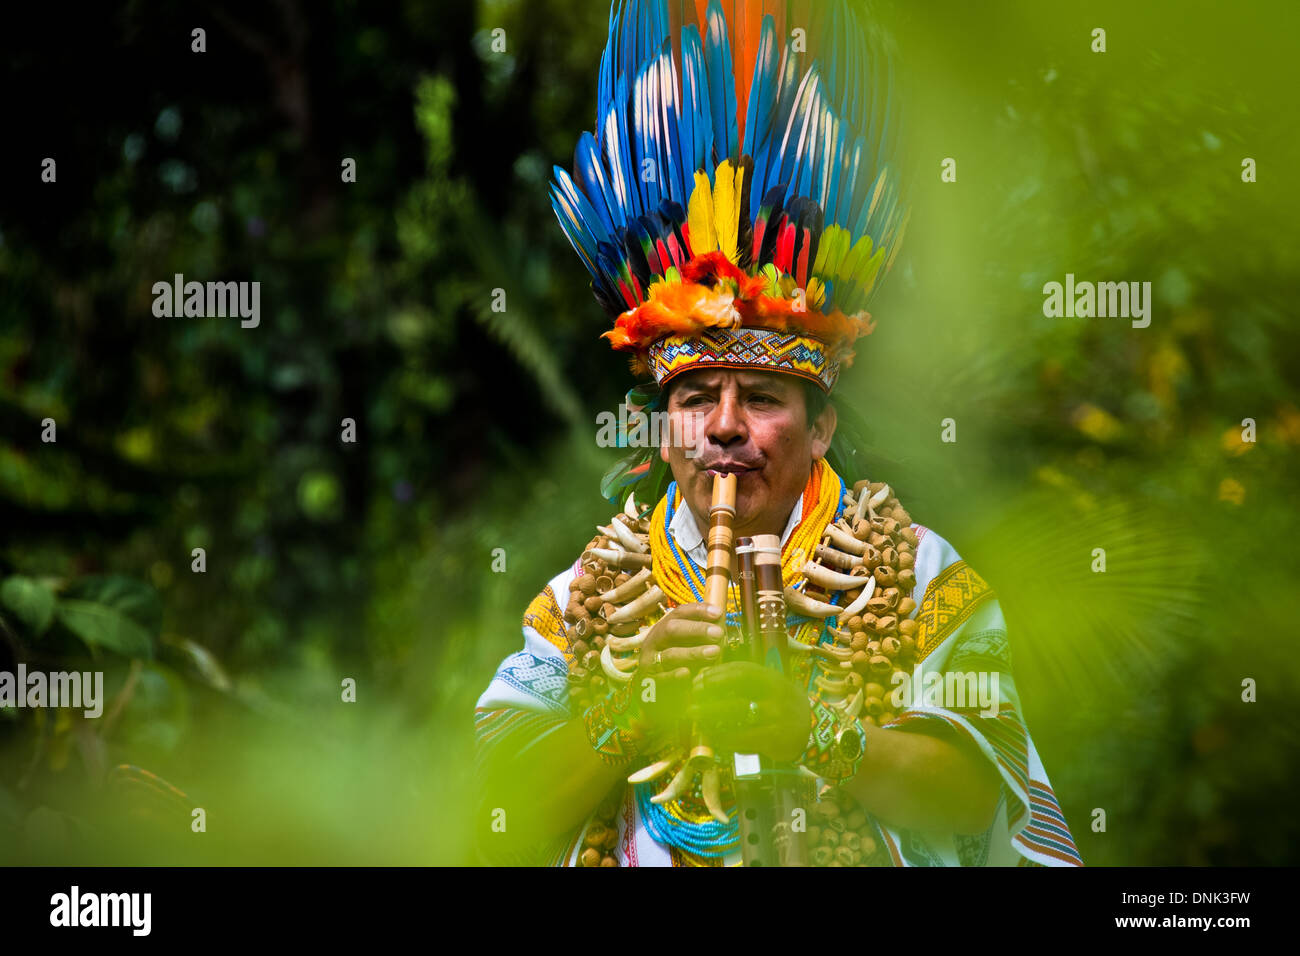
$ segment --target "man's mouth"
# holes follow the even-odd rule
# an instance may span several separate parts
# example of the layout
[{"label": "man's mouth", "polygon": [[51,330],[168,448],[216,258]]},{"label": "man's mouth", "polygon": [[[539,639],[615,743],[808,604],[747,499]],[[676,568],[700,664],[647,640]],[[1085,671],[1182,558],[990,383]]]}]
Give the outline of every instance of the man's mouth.
[{"label": "man's mouth", "polygon": [[711,477],[727,474],[736,474],[738,477],[748,473],[760,471],[760,468],[756,466],[749,466],[737,463],[717,463],[707,468],[707,474]]}]

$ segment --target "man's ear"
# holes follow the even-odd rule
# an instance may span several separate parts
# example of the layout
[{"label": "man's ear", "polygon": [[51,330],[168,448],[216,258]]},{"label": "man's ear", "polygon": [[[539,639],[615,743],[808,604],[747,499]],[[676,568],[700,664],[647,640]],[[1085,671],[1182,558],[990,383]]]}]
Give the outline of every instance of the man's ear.
[{"label": "man's ear", "polygon": [[814,461],[823,458],[829,450],[837,424],[837,415],[834,405],[828,401],[814,421],[812,431],[812,456]]}]

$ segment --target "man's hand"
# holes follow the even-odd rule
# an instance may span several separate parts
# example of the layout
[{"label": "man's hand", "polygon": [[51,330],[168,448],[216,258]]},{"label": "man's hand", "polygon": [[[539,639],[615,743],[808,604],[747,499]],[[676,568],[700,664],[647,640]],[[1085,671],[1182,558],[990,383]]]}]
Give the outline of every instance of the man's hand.
[{"label": "man's hand", "polygon": [[697,603],[677,606],[652,626],[640,648],[638,667],[634,675],[632,693],[643,695],[649,680],[655,685],[653,694],[642,698],[647,731],[653,736],[663,732],[674,732],[684,718],[689,686],[686,682],[695,670],[717,662],[721,658],[724,629],[717,623],[722,614],[718,608]]},{"label": "man's hand", "polygon": [[719,610],[708,605],[696,603],[677,606],[668,611],[649,631],[641,647],[637,678],[651,676],[661,680],[678,680],[688,678],[693,670],[717,662],[721,656],[721,641],[724,635],[723,629],[717,622],[721,615]]},{"label": "man's hand", "polygon": [[702,734],[721,750],[764,755],[781,762],[793,762],[802,755],[807,745],[811,716],[807,697],[796,685],[774,670],[749,662],[731,662],[704,669],[694,678],[692,700],[687,712]]}]

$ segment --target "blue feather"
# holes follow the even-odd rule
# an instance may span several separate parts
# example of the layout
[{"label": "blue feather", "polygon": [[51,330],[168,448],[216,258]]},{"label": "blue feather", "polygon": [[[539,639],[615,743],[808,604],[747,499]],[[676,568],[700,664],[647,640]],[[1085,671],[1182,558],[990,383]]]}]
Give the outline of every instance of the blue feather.
[{"label": "blue feather", "polygon": [[612,234],[615,227],[611,212],[611,207],[613,200],[599,153],[599,148],[591,132],[583,132],[575,149],[574,166],[574,178],[590,201],[592,206],[605,228],[607,234]]},{"label": "blue feather", "polygon": [[[746,118],[744,151],[753,156],[768,134],[778,78],[779,61],[777,53],[774,21],[770,14],[763,17],[753,76],[750,87]],[[751,191],[751,201],[755,194]]]},{"label": "blue feather", "polygon": [[708,167],[713,144],[713,131],[710,107],[708,75],[699,31],[693,23],[683,30],[681,43],[683,62],[682,74],[683,88],[683,142],[689,141],[689,175],[684,177],[688,192],[693,186],[693,175],[696,170]]},{"label": "blue feather", "polygon": [[709,163],[711,180],[712,169],[738,150],[737,110],[734,75],[726,19],[719,0],[710,0],[707,10],[708,31],[705,40],[705,61],[707,66],[712,117],[714,151]]}]

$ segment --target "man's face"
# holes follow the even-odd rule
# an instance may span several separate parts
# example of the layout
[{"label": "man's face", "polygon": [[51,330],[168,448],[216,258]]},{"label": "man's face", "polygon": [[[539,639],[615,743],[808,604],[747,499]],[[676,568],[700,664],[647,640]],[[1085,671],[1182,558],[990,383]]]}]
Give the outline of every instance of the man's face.
[{"label": "man's face", "polygon": [[661,458],[668,463],[680,490],[702,528],[707,527],[714,474],[732,472],[737,473],[737,512],[734,527],[736,537],[765,533],[780,535],[809,477],[812,464],[826,453],[835,429],[835,410],[828,404],[811,427],[807,424],[804,394],[798,378],[778,372],[720,369],[702,369],[684,373],[671,383],[667,408],[672,425],[661,444]]}]

